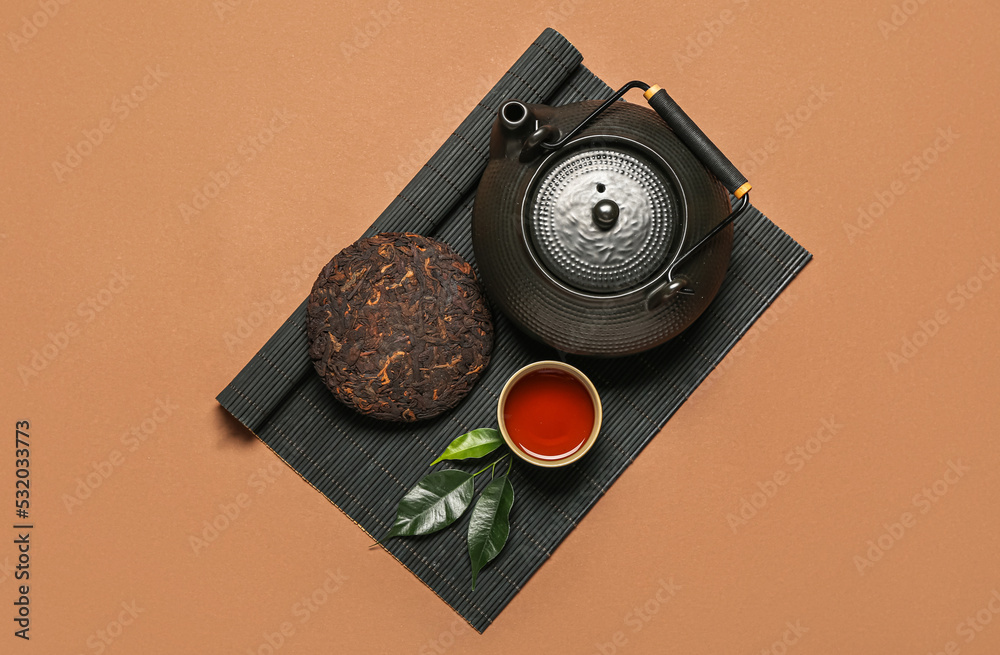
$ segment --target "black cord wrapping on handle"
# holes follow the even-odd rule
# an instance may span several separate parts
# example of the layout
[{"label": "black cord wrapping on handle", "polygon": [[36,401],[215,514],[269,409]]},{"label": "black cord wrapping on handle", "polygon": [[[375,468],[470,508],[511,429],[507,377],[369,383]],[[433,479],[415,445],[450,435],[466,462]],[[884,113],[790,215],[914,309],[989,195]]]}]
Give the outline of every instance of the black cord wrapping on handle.
[{"label": "black cord wrapping on handle", "polygon": [[746,192],[738,193],[749,181],[666,92],[661,88],[648,97],[649,104],[664,120],[681,140],[731,193],[741,196]]}]

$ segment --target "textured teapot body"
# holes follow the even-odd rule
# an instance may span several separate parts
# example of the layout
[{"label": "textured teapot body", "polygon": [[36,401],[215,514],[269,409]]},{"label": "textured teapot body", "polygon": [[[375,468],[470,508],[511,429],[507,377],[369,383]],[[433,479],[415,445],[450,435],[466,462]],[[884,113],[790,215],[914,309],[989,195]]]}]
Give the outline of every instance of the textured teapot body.
[{"label": "textured teapot body", "polygon": [[[489,162],[478,187],[473,214],[472,239],[480,276],[493,303],[524,332],[564,352],[598,356],[617,356],[645,351],[677,336],[704,312],[720,287],[728,265],[732,242],[732,225],[725,227],[681,267],[691,293],[663,295],[668,265],[727,217],[730,209],[728,193],[652,110],[622,102],[616,103],[561,148],[547,153],[531,140],[541,126],[549,126],[548,142],[568,133],[601,103],[589,101],[556,108],[540,105],[523,105],[500,115],[493,126]],[[632,160],[638,170],[655,170],[655,175],[633,175],[651,187],[638,195],[654,195],[660,215],[638,238],[630,230],[626,212],[645,211],[633,197],[611,183],[605,189],[600,176],[601,166],[629,165]],[[576,243],[564,233],[552,234],[551,225],[564,225],[566,216],[554,216],[571,190],[583,208],[574,220],[595,222],[575,229],[583,231]],[[547,205],[549,195],[562,193],[561,204]],[[571,169],[573,189],[565,189],[565,171]],[[593,191],[575,188],[596,180]],[[597,172],[580,173],[584,163]],[[659,247],[660,254],[640,251]]]}]

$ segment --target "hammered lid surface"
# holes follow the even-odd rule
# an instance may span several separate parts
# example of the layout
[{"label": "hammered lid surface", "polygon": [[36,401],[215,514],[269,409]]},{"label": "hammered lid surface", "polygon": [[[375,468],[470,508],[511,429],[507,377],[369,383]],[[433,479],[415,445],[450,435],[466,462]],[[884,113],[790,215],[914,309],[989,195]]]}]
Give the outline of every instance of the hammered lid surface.
[{"label": "hammered lid surface", "polygon": [[635,287],[651,277],[665,264],[678,222],[677,202],[671,186],[653,163],[639,153],[611,147],[578,150],[558,159],[542,171],[526,209],[527,227],[537,255],[550,274],[569,286],[588,292],[615,293]]}]

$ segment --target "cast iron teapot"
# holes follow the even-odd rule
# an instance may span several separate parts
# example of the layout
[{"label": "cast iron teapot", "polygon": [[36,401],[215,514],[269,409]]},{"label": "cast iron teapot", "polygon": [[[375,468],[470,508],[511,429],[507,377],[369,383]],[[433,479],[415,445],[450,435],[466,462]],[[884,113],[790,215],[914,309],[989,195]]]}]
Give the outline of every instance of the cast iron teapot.
[{"label": "cast iron teapot", "polygon": [[[491,137],[489,162],[480,182],[474,205],[472,239],[481,278],[492,301],[524,332],[562,351],[582,355],[617,356],[645,351],[677,336],[704,312],[720,288],[730,259],[733,221],[749,206],[749,182],[661,88],[636,81],[628,83],[605,102],[589,101],[555,107],[510,101],[500,106]],[[654,111],[618,100],[629,90],[641,87]],[[729,192],[737,199],[732,209]]]}]

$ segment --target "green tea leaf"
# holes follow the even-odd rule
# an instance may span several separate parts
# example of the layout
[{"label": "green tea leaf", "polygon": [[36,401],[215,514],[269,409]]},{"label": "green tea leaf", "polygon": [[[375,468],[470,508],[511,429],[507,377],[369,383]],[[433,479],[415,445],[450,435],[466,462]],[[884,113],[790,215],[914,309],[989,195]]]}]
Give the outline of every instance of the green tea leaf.
[{"label": "green tea leaf", "polygon": [[514,492],[508,477],[504,475],[493,480],[485,487],[474,507],[470,519],[468,533],[468,548],[472,565],[472,589],[474,590],[478,572],[500,552],[505,545],[509,532],[509,515],[514,499]]},{"label": "green tea leaf", "polygon": [[472,458],[478,458],[490,453],[500,446],[504,444],[504,440],[500,432],[496,429],[480,428],[461,435],[451,442],[442,455],[432,462],[431,466],[443,460],[458,460]]},{"label": "green tea leaf", "polygon": [[431,473],[420,480],[398,503],[396,520],[390,531],[383,540],[398,536],[412,536],[429,534],[448,526],[461,516],[468,507],[474,494],[474,475],[462,471],[451,469]]}]

